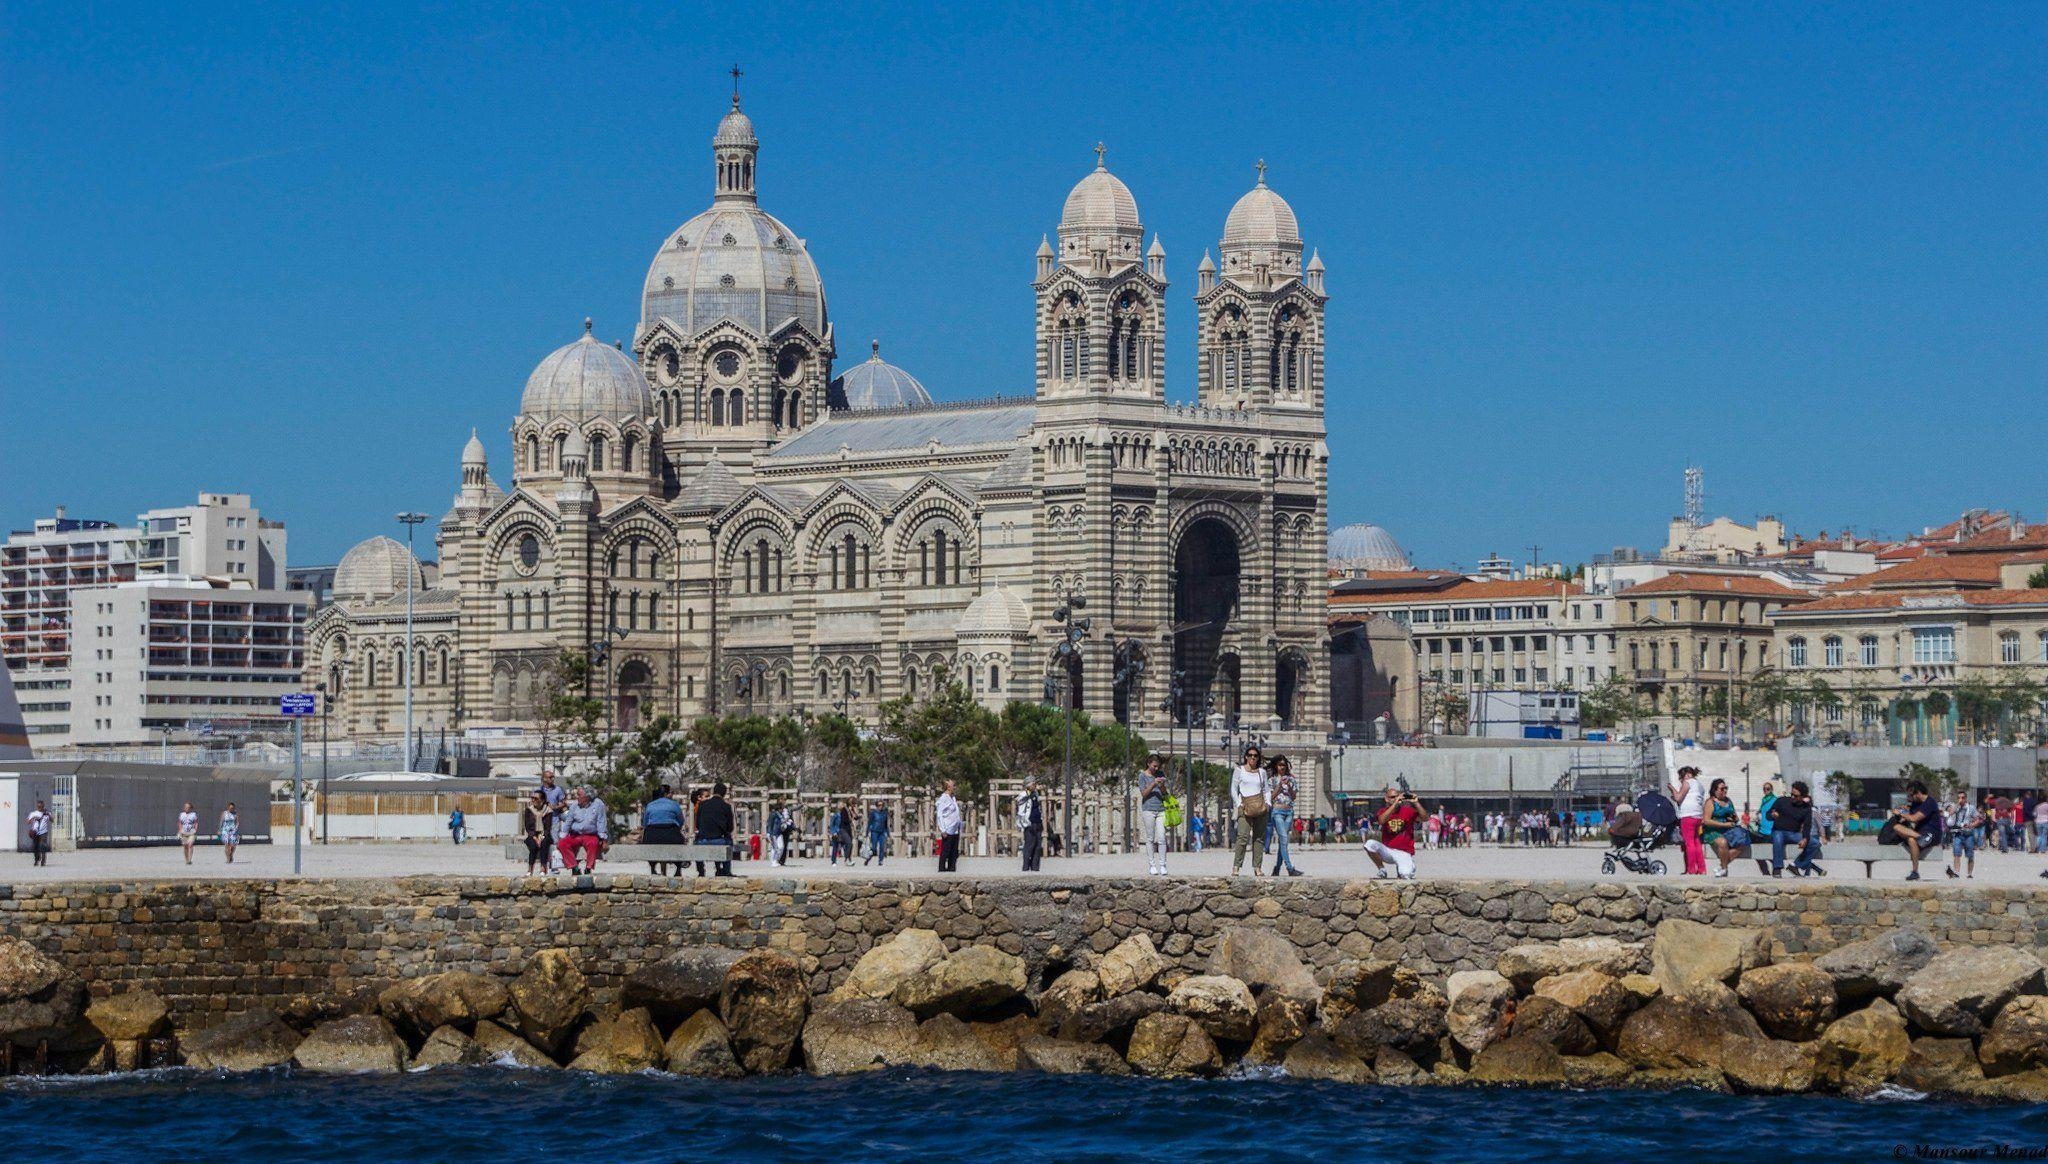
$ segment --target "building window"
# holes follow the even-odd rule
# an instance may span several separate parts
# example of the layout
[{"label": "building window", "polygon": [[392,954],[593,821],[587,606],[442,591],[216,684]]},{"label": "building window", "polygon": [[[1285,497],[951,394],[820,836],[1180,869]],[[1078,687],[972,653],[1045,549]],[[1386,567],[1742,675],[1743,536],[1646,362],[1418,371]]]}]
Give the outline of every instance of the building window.
[{"label": "building window", "polygon": [[2037,660],[2044,663],[2048,663],[2048,631],[2042,631],[2037,636],[2038,643]]},{"label": "building window", "polygon": [[1808,656],[1806,639],[1795,637],[1788,641],[1786,650],[1787,660],[1787,666],[1793,668],[1802,668],[1808,666]]},{"label": "building window", "polygon": [[1824,657],[1824,666],[1831,668],[1837,668],[1842,666],[1844,661],[1842,640],[1838,637],[1829,636],[1823,641]]},{"label": "building window", "polygon": [[1859,638],[1859,656],[1861,665],[1867,667],[1876,667],[1879,663],[1879,642],[1877,637],[1866,635]]},{"label": "building window", "polygon": [[2021,658],[2019,635],[2015,632],[2002,632],[1999,637],[2000,653],[2000,662],[2005,663],[2019,663]]},{"label": "building window", "polygon": [[999,666],[995,664],[991,664],[989,668],[988,688],[991,692],[1000,691],[1000,675]]},{"label": "building window", "polygon": [[1917,627],[1912,629],[1913,649],[1913,663],[1918,664],[1951,664],[1956,661],[1955,632],[1953,627]]}]

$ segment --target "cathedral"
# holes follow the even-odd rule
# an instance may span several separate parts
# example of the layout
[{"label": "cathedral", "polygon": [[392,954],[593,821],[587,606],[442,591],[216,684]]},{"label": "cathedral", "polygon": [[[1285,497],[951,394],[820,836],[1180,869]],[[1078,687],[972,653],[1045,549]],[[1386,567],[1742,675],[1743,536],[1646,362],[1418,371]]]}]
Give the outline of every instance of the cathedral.
[{"label": "cathedral", "polygon": [[1260,179],[1228,212],[1219,246],[1199,264],[1193,298],[1197,403],[1166,400],[1168,286],[1163,245],[1146,237],[1135,198],[1097,152],[1035,256],[1036,381],[1030,393],[940,402],[871,343],[843,364],[820,273],[801,236],[763,209],[756,194],[761,144],[736,95],[712,139],[712,204],[664,238],[648,269],[631,350],[582,334],[539,361],[511,422],[513,462],[502,488],[474,434],[461,455],[459,493],[438,528],[438,570],[431,579],[398,541],[376,537],[352,550],[336,572],[333,601],[309,626],[307,685],[328,691],[336,735],[387,740],[402,732],[406,600],[413,605],[415,722],[425,732],[529,725],[551,660],[566,647],[602,660],[593,689],[622,727],[651,712],[874,715],[880,703],[956,679],[987,705],[1049,698],[1165,737],[1168,725],[1204,721],[1319,750],[1328,721],[1324,266],[1305,252],[1293,209]]}]

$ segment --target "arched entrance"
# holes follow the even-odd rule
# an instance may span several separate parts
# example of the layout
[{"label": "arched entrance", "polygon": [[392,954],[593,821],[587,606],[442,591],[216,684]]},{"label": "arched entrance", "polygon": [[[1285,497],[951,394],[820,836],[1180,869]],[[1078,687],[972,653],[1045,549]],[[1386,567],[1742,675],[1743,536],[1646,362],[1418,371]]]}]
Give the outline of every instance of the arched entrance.
[{"label": "arched entrance", "polygon": [[1192,522],[1182,534],[1175,554],[1173,640],[1173,666],[1181,676],[1182,704],[1175,709],[1175,721],[1185,723],[1190,713],[1200,714],[1207,706],[1216,672],[1217,657],[1226,627],[1237,612],[1241,572],[1238,540],[1234,531],[1220,518],[1204,517]]},{"label": "arched entrance", "polygon": [[621,666],[616,677],[617,687],[615,698],[616,726],[621,730],[634,730],[639,726],[642,707],[651,694],[652,682],[651,669],[642,660],[630,660]]},{"label": "arched entrance", "polygon": [[1274,715],[1280,720],[1283,728],[1292,728],[1299,717],[1301,698],[1308,678],[1307,659],[1297,650],[1282,651],[1277,661]]}]

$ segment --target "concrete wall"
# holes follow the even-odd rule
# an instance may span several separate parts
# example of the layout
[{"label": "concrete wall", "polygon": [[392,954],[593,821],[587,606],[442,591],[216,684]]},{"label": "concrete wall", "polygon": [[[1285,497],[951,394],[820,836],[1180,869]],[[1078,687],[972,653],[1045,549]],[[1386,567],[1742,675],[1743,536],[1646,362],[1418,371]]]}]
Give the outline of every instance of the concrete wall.
[{"label": "concrete wall", "polygon": [[877,881],[734,880],[704,884],[623,874],[574,879],[462,878],[338,881],[0,885],[0,931],[24,938],[85,976],[96,994],[143,986],[165,995],[182,1017],[342,993],[447,968],[513,975],[541,948],[569,947],[600,987],[676,948],[701,945],[780,948],[798,956],[819,992],[837,984],[872,944],[907,927],[933,928],[952,947],[985,942],[1023,957],[1039,980],[1136,932],[1147,932],[1165,955],[1187,969],[1200,969],[1225,925],[1269,926],[1291,941],[1313,968],[1326,968],[1347,957],[1391,957],[1432,976],[1493,965],[1510,945],[1589,934],[1644,940],[1665,917],[1768,929],[1780,954],[1822,951],[1911,923],[1945,944],[2048,944],[2048,892],[2019,888],[1951,889],[1837,881],[1769,885],[1578,882],[1436,881],[1403,884],[1307,879],[1258,887],[1223,881],[1097,880],[1059,877]]},{"label": "concrete wall", "polygon": [[1547,794],[1576,763],[1624,766],[1633,763],[1635,751],[1630,745],[1561,743],[1500,746],[1475,741],[1479,746],[1447,745],[1433,748],[1346,748],[1340,756],[1333,752],[1332,792],[1354,796],[1376,796],[1400,774],[1421,794],[1469,797],[1506,797],[1511,787],[1517,796]]},{"label": "concrete wall", "polygon": [[1862,781],[1897,779],[1901,767],[1912,761],[1934,768],[1952,767],[1975,788],[2005,790],[2036,788],[2038,762],[2048,758],[2048,749],[1969,746],[1897,746],[1847,747],[1801,746],[1785,743],[1779,746],[1782,768],[1790,777],[1807,779],[1817,772],[1825,774],[1839,769]]}]

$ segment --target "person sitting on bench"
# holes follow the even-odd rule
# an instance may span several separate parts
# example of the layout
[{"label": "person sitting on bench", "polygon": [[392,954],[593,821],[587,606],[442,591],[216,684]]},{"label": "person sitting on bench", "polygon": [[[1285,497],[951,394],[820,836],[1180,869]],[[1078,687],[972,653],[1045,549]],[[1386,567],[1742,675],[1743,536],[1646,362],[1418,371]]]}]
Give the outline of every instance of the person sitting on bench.
[{"label": "person sitting on bench", "polygon": [[[688,842],[683,827],[683,811],[681,805],[672,798],[670,785],[662,784],[643,808],[641,843],[651,845],[682,845]],[[650,873],[658,874],[671,867],[675,876],[682,876],[683,862],[661,862],[649,861]]]},{"label": "person sitting on bench", "polygon": [[1799,845],[1792,872],[1797,876],[1826,875],[1813,859],[1819,848],[1814,833],[1814,808],[1808,787],[1804,782],[1794,781],[1785,796],[1773,798],[1766,812],[1771,824],[1772,876],[1781,878],[1785,865],[1785,852],[1788,845]]},{"label": "person sitting on bench", "polygon": [[594,797],[590,786],[584,785],[575,790],[575,803],[567,808],[563,815],[563,835],[558,847],[565,865],[571,873],[578,871],[578,858],[582,859],[582,872],[591,872],[609,843],[608,832],[608,811],[603,801]]},{"label": "person sitting on bench", "polygon": [[[1907,794],[1908,804],[1904,810],[1893,814],[1886,827],[1896,838],[1893,843],[1901,843],[1906,847],[1912,868],[1905,880],[1920,880],[1919,863],[1923,853],[1939,850],[1942,827],[1942,817],[1938,803],[1930,794],[1925,784],[1917,780],[1908,784]],[[1881,831],[1880,842],[1885,839]]]}]

